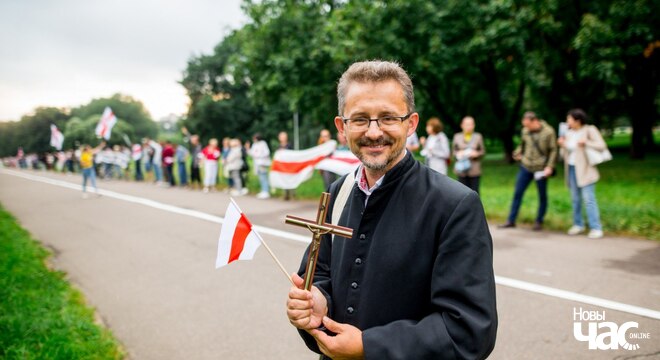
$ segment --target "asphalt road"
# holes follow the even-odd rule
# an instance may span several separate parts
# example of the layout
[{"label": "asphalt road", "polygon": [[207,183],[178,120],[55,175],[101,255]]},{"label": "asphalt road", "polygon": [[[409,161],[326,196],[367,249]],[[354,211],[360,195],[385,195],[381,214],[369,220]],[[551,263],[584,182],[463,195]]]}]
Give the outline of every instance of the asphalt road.
[{"label": "asphalt road", "polygon": [[[228,195],[221,193],[206,194],[183,189],[172,189],[146,184],[115,181],[98,183],[105,195],[83,200],[79,189],[80,177],[40,172],[0,169],[0,202],[37,239],[53,251],[52,264],[67,273],[71,282],[80,289],[105,323],[124,345],[132,359],[317,359],[306,348],[286,319],[285,302],[289,284],[263,247],[258,250],[254,260],[237,262],[219,270],[214,268],[221,219],[229,201]],[[660,358],[660,252],[660,242],[608,237],[596,240],[548,232],[537,233],[520,228],[507,230],[491,229],[494,241],[499,321],[498,340],[490,359],[643,359]],[[253,224],[263,227],[262,235],[290,273],[296,270],[305,248],[306,230],[285,225],[283,220],[286,213],[312,218],[317,210],[315,201],[256,200],[252,195],[236,199]],[[618,327],[634,321],[638,326],[627,331],[625,340],[641,347],[637,350],[588,350],[588,342],[577,341],[574,335],[574,311],[596,311]],[[586,336],[589,320],[581,321],[581,330]],[[602,338],[608,329],[596,329]],[[606,337],[600,341],[607,345],[611,339]],[[651,338],[633,339],[629,336]]]}]

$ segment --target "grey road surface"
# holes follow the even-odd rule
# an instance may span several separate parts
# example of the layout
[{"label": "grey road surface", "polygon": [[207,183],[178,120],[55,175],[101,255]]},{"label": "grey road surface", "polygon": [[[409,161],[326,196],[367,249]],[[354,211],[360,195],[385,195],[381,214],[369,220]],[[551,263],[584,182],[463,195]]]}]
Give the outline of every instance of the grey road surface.
[{"label": "grey road surface", "polygon": [[[220,223],[171,211],[172,207],[222,217],[229,201],[228,195],[221,193],[205,194],[184,189],[159,187],[152,184],[114,181],[100,183],[100,189],[113,192],[97,198],[82,199],[79,188],[80,178],[49,173],[0,169],[0,202],[32,235],[53,252],[52,264],[67,273],[70,281],[84,293],[88,301],[125,347],[131,359],[317,359],[304,346],[285,316],[285,299],[290,284],[263,248],[258,250],[254,260],[237,262],[219,270],[214,269]],[[493,230],[495,271],[498,278],[497,294],[499,319],[498,341],[490,359],[660,359],[660,243],[646,240],[607,237],[595,240],[549,232],[536,233],[525,229]],[[236,199],[253,224],[307,237],[306,230],[284,225],[283,220],[286,213],[313,218],[317,209],[314,201],[257,200],[251,195]],[[631,321],[638,324],[624,334],[628,343],[640,345],[638,350],[589,350],[587,341],[577,341],[574,335],[574,322],[579,322],[581,335],[588,336],[589,320],[573,320],[579,310],[606,317],[594,323],[610,322],[618,328]],[[306,244],[286,236],[263,235],[265,239],[290,273],[297,269]],[[609,344],[608,329],[593,326],[602,343]],[[568,300],[581,295],[595,298],[595,302]],[[512,287],[510,280],[523,285]]]}]

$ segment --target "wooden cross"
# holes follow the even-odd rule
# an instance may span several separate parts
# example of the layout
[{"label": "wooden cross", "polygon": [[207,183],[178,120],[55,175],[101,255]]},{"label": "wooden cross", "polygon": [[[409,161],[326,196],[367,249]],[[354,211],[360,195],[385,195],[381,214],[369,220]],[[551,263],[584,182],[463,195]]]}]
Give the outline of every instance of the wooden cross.
[{"label": "wooden cross", "polygon": [[310,247],[304,281],[304,289],[309,290],[311,289],[319,252],[322,235],[329,234],[338,235],[347,238],[351,238],[353,233],[353,229],[325,223],[325,220],[330,199],[330,193],[324,192],[321,196],[317,214],[316,221],[305,219],[298,217],[287,215],[284,223],[308,228],[313,233],[312,242]]}]

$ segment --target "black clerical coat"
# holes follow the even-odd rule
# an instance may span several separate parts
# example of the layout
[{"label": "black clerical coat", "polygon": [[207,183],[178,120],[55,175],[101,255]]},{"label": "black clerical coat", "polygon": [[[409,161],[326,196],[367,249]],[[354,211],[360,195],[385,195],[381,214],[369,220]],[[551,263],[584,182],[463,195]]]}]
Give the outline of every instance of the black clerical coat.
[{"label": "black clerical coat", "polygon": [[[372,193],[365,208],[366,195],[355,184],[340,218],[339,224],[354,229],[352,240],[338,237],[333,240],[328,236],[322,241],[314,283],[327,297],[329,311],[328,316],[336,321],[353,325],[362,330],[365,359],[478,359],[487,357],[494,347],[497,325],[495,286],[492,259],[492,241],[478,195],[463,185],[420,164],[409,154],[387,173],[381,185]],[[344,177],[331,184],[331,210]],[[316,342],[307,332],[299,331],[310,349],[319,352]],[[308,249],[298,274],[304,274]]]}]

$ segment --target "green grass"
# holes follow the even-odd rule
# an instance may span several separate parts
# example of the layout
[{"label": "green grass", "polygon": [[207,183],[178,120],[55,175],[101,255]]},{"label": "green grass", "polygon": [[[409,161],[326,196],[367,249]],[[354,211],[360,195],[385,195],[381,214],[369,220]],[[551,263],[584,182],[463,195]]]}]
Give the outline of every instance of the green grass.
[{"label": "green grass", "polygon": [[[606,233],[660,240],[660,224],[656,221],[660,208],[660,155],[651,156],[644,161],[632,161],[624,154],[616,153],[612,161],[599,166],[601,179],[596,186],[596,195],[599,205],[603,227]],[[513,192],[517,166],[506,164],[502,161],[487,161],[484,165],[484,172],[482,179],[481,196],[488,218],[494,222],[504,221],[508,214]],[[548,190],[549,204],[545,222],[546,228],[563,231],[572,225],[572,211],[569,189],[565,186],[563,168],[561,164],[557,176],[549,181]],[[524,198],[518,219],[518,223],[534,223],[538,201],[535,185],[530,184]]]},{"label": "green grass", "polygon": [[87,306],[81,293],[70,286],[62,272],[48,270],[45,263],[49,253],[30,237],[28,233],[17,224],[14,218],[0,207],[0,358],[5,359],[120,359],[124,357],[123,351],[110,332],[95,323],[93,310]]}]

